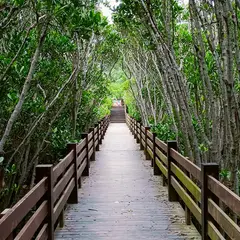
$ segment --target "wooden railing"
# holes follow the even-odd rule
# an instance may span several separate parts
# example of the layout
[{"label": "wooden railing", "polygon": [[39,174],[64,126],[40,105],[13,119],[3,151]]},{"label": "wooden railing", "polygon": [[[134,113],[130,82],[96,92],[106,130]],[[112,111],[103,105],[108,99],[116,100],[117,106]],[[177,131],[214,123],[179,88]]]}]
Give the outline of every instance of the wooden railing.
[{"label": "wooden railing", "polygon": [[240,228],[236,221],[240,216],[240,197],[238,196],[219,181],[219,166],[215,163],[211,163],[201,164],[200,168],[177,151],[177,141],[169,141],[166,143],[157,138],[155,133],[151,132],[149,127],[145,127],[128,115],[126,115],[126,122],[129,128],[140,145],[140,149],[145,151],[146,160],[152,160],[152,166],[155,175],[162,175],[163,179],[163,185],[168,185],[168,195],[169,201],[179,201],[185,207],[185,216],[186,224],[191,224],[191,220],[195,220],[200,227],[202,239],[231,239],[240,240]]},{"label": "wooden railing", "polygon": [[108,115],[92,128],[91,128],[89,133],[83,134],[81,142],[77,144],[75,143],[68,145],[68,153],[66,157],[59,162],[56,166],[50,165],[38,165],[36,169],[36,180],[37,184],[18,202],[10,209],[4,210],[0,216],[0,240],[10,240],[12,239],[19,240],[38,239],[36,240],[54,239],[54,230],[58,224],[63,228],[64,222],[64,210],[67,203],[78,203],[78,188],[81,187],[81,176],[89,176],[90,160],[95,161],[95,151],[99,151],[99,146],[102,142],[110,120]]}]

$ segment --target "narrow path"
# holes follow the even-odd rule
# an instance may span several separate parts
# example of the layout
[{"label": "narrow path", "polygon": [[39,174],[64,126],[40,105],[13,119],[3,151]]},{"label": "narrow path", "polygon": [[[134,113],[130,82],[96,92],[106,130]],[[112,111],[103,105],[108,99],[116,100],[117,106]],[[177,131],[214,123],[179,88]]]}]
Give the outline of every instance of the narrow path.
[{"label": "narrow path", "polygon": [[184,212],[178,203],[170,203],[167,199],[167,188],[160,186],[161,177],[157,176],[153,176],[149,161],[144,160],[144,156],[124,123],[111,123],[100,150],[96,156],[96,162],[91,163],[90,177],[85,179],[82,187],[79,191],[79,204],[73,205],[69,205],[65,217],[65,228],[57,230],[55,237],[60,240],[80,239],[87,240],[141,240],[145,239],[154,240],[169,239],[173,240],[192,239],[201,239],[199,235],[194,227],[185,225],[184,220]]}]

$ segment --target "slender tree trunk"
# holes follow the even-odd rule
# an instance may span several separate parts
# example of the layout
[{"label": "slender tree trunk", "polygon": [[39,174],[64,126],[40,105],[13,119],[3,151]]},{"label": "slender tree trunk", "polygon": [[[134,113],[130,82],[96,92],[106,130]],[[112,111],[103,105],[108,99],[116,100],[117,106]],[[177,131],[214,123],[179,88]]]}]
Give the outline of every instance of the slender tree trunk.
[{"label": "slender tree trunk", "polygon": [[18,102],[13,111],[9,119],[3,135],[0,142],[0,153],[3,153],[4,149],[4,146],[11,132],[13,125],[17,119],[22,109],[23,104],[27,95],[36,67],[40,56],[40,52],[44,42],[47,32],[47,24],[43,26],[39,39],[37,47],[34,53],[29,71],[21,92]]}]

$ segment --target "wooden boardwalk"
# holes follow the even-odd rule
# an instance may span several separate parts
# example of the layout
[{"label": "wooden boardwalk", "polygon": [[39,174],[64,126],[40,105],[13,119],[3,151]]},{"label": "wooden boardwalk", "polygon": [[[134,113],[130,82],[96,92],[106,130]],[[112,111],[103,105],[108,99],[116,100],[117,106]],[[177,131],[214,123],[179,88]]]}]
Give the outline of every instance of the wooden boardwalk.
[{"label": "wooden boardwalk", "polygon": [[55,238],[61,240],[79,239],[88,240],[141,240],[146,239],[153,240],[170,239],[174,240],[189,239],[201,239],[200,235],[194,227],[185,225],[184,211],[178,203],[170,203],[167,199],[167,188],[160,185],[161,177],[153,175],[150,165],[150,161],[146,161],[143,155],[127,127],[125,123],[112,123],[109,127],[102,145],[96,155],[96,161],[91,163],[90,174],[91,176],[84,179],[82,188],[79,191],[79,204],[68,205],[65,215],[65,228],[55,231]]}]

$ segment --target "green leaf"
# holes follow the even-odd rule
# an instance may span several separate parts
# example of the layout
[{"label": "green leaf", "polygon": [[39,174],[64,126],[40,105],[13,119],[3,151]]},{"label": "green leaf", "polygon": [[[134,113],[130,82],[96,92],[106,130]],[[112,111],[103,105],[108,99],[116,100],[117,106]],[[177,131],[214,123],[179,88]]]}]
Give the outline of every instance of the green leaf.
[{"label": "green leaf", "polygon": [[20,74],[24,69],[24,66],[22,66],[20,70]]},{"label": "green leaf", "polygon": [[12,174],[16,173],[16,165],[14,163],[11,167],[11,170]]},{"label": "green leaf", "polygon": [[99,12],[98,11],[95,15],[95,22],[97,23],[101,21],[101,13]]},{"label": "green leaf", "polygon": [[7,97],[12,100],[12,97],[10,93],[9,94],[8,92]]}]

